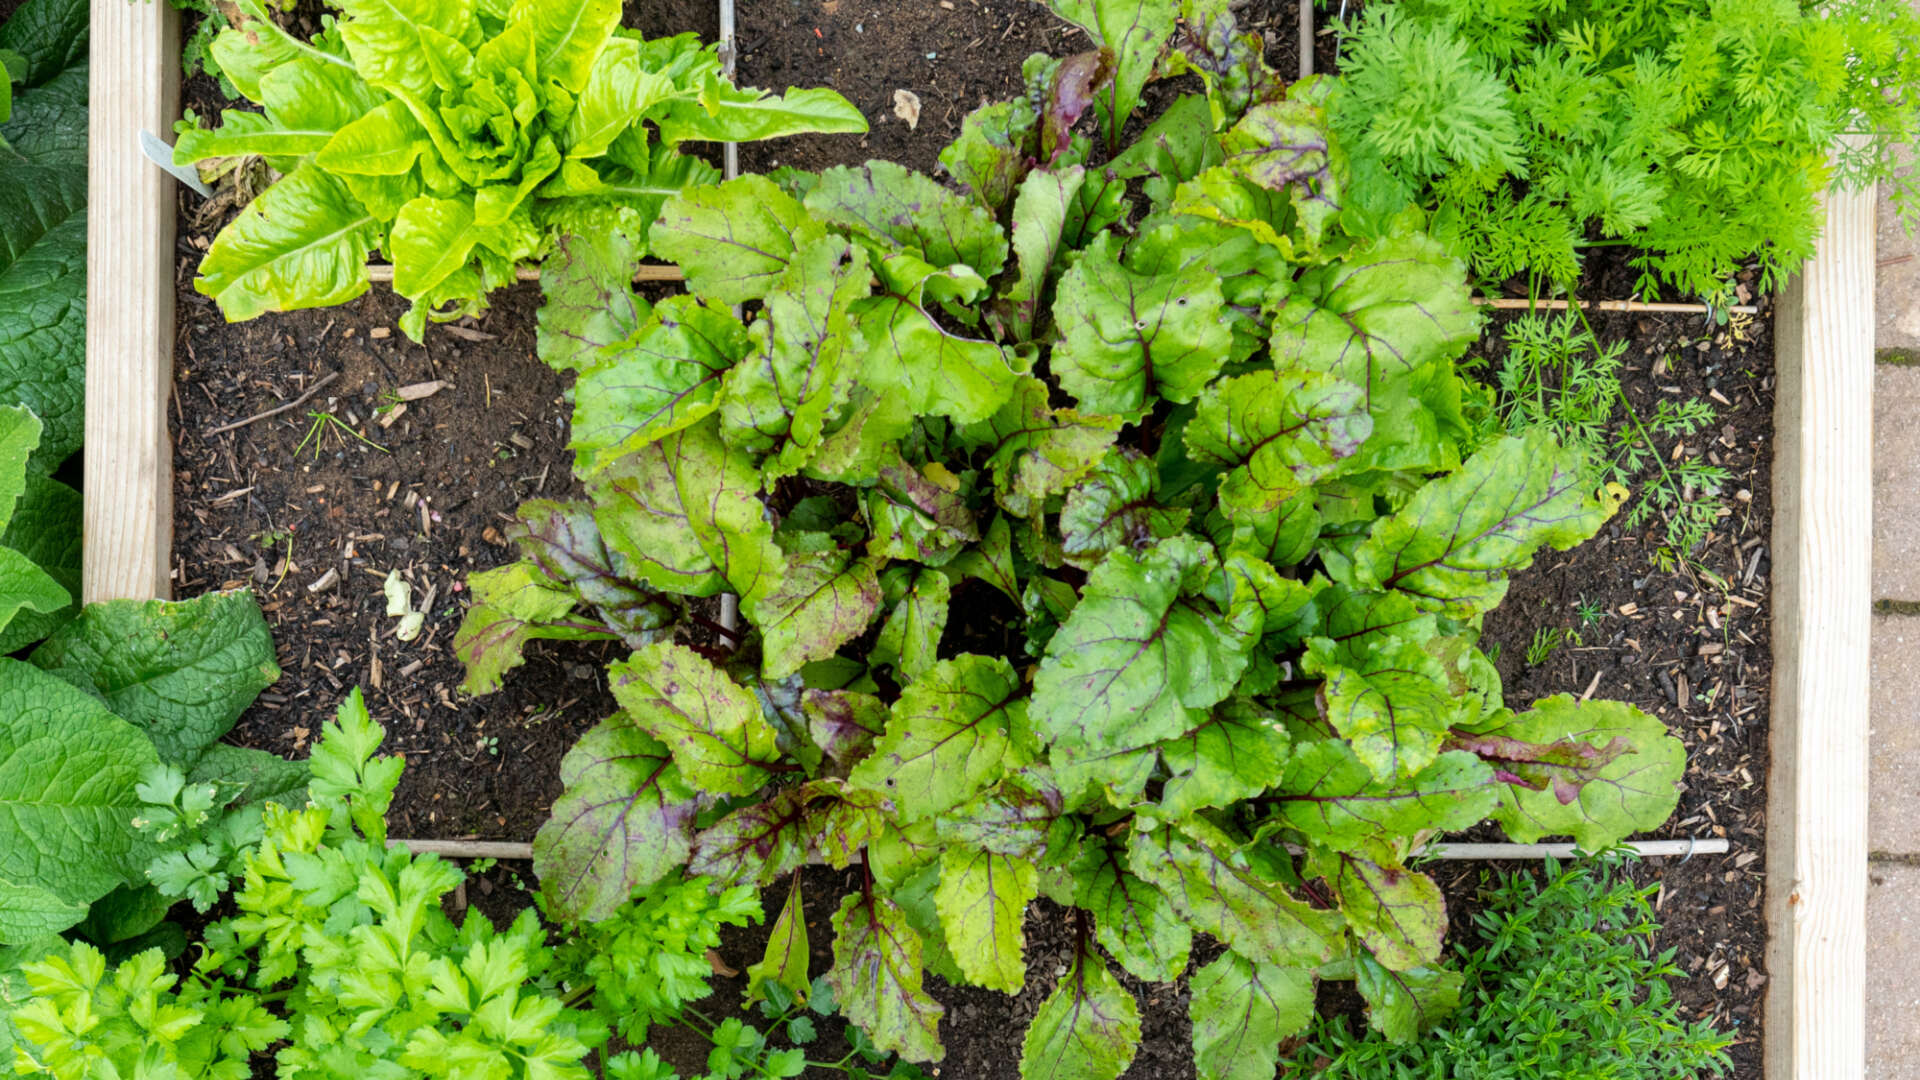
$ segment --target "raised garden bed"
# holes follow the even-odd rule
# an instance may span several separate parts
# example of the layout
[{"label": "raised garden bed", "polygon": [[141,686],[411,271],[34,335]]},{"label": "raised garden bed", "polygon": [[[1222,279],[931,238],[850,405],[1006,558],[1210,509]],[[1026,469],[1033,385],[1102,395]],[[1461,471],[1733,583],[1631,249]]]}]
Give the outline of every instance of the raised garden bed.
[{"label": "raised garden bed", "polygon": [[[1485,630],[1513,703],[1564,692],[1624,700],[1663,718],[1687,746],[1689,765],[1679,810],[1657,836],[1727,838],[1729,854],[1642,864],[1637,873],[1660,884],[1661,947],[1677,949],[1685,1014],[1734,1031],[1736,1076],[1778,1077],[1837,1075],[1858,1045],[1857,989],[1824,973],[1858,938],[1859,905],[1845,884],[1865,783],[1848,772],[1863,760],[1865,663],[1864,498],[1834,464],[1859,445],[1864,351],[1843,324],[1851,291],[1844,278],[1787,298],[1776,373],[1774,301],[1760,296],[1761,315],[1722,326],[1683,314],[1594,314],[1602,339],[1626,342],[1626,397],[1640,411],[1662,400],[1712,400],[1719,416],[1702,438],[1741,497],[1690,566],[1664,572],[1652,565],[1648,531],[1613,523],[1597,539],[1522,572]],[[468,574],[512,559],[501,531],[525,498],[577,493],[566,448],[566,379],[533,360],[536,285],[498,293],[486,318],[430,330],[422,347],[391,330],[407,303],[380,287],[351,304],[230,325],[189,284],[201,250],[230,212],[180,194],[177,248],[162,275],[174,295],[171,485],[173,545],[164,565],[180,595],[246,583],[260,593],[287,675],[235,729],[242,744],[298,755],[347,690],[360,685],[410,766],[391,815],[395,836],[530,840],[559,791],[559,757],[614,707],[603,669],[618,647],[539,645],[503,691],[475,700],[458,693],[463,671],[450,646]],[[927,172],[970,108],[1015,90],[1019,56],[1072,51],[1071,30],[1037,5],[996,0],[887,4],[740,0],[736,8],[742,82],[837,88],[874,122],[869,136],[815,136],[742,149],[744,170],[826,167],[884,157]],[[1042,904],[1027,918],[1027,955],[1036,977],[1018,997],[941,987],[948,1076],[1009,1076],[1027,1023],[1074,949],[1073,931]],[[167,324],[158,305],[123,323],[100,321],[90,447],[114,446],[113,409],[163,406],[121,369],[166,358],[118,354],[114,345]],[[1143,1044],[1129,1077],[1191,1076],[1185,985],[1130,985],[1143,1008]],[[89,520],[148,537],[123,485],[157,470],[89,451]],[[1267,35],[1270,62],[1284,72],[1298,68],[1295,5],[1254,2],[1242,19]],[[120,68],[165,70],[172,48],[165,14],[133,20],[105,0],[97,13],[150,44]],[[380,583],[395,568],[431,603],[419,638],[398,641]],[[676,3],[629,3],[628,26],[714,35],[718,19]],[[1474,868],[1442,869],[1456,939],[1469,929]],[[824,927],[843,872],[811,868],[810,920]],[[506,910],[520,873],[507,866],[486,875],[475,903]],[[100,215],[93,250],[155,231],[150,223]],[[1843,214],[1828,235],[1836,258],[1857,272],[1861,231]],[[739,969],[758,955],[766,930],[730,934],[721,956]],[[308,405],[232,430],[215,430],[294,398],[335,374]],[[1591,276],[1592,298],[1626,296],[1630,274]],[[894,116],[895,90],[912,90],[922,105],[916,129]],[[137,585],[90,572],[92,595],[139,590]],[[1794,591],[1791,607],[1776,616],[1771,592],[1782,573]],[[118,271],[95,288],[123,299],[135,285]],[[213,86],[189,84],[185,102],[209,113]],[[126,565],[118,548],[101,545],[89,565]],[[1579,634],[1538,656],[1541,633]],[[419,387],[395,420],[391,393]],[[130,184],[157,185],[144,168],[127,168]],[[815,934],[816,968],[824,965],[830,939]],[[737,1001],[740,982],[721,978],[721,997]],[[120,156],[95,150],[95,176]],[[97,61],[93,100],[107,96]],[[130,406],[99,390],[124,387]],[[696,1064],[705,1045],[680,1047]]]}]

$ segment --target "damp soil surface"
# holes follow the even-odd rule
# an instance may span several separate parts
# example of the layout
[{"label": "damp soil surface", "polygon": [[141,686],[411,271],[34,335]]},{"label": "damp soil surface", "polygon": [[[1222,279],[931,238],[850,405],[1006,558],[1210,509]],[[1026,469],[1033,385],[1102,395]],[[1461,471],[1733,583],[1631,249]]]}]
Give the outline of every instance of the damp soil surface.
[{"label": "damp soil surface", "polygon": [[[577,497],[567,442],[566,380],[534,357],[535,286],[497,293],[487,316],[432,330],[418,346],[393,329],[405,304],[382,287],[345,306],[229,324],[190,284],[201,251],[234,210],[182,194],[174,403],[176,593],[248,585],[262,600],[285,674],[234,730],[237,742],[300,756],[349,689],[359,685],[409,767],[393,807],[394,836],[530,840],[559,791],[559,760],[581,734],[614,708],[602,672],[613,647],[535,644],[498,694],[465,697],[450,642],[465,607],[465,577],[512,559],[501,533],[523,499]],[[1707,400],[1718,416],[1698,437],[1659,441],[1662,455],[1710,455],[1730,471],[1726,516],[1686,566],[1655,567],[1659,518],[1633,529],[1617,518],[1597,539],[1516,575],[1508,601],[1486,620],[1511,704],[1563,692],[1629,701],[1661,716],[1688,743],[1689,769],[1679,811],[1659,835],[1729,838],[1731,855],[1648,862],[1637,873],[1660,886],[1661,948],[1674,948],[1688,977],[1675,988],[1685,1014],[1737,1033],[1735,1077],[1760,1076],[1762,818],[1769,680],[1769,537],[1772,386],[1770,314],[1717,327],[1696,316],[1596,316],[1602,337],[1627,340],[1627,397],[1643,416],[1662,398]],[[872,121],[870,135],[794,139],[742,149],[742,168],[824,167],[886,157],[928,172],[970,108],[1018,92],[1020,60],[1032,51],[1077,52],[1084,39],[1028,0],[737,0],[740,81],[768,87],[831,85]],[[1076,930],[1066,913],[1041,902],[1028,914],[1029,985],[1016,997],[938,985],[948,1057],[935,1075],[953,1080],[1014,1078],[1026,1024],[1072,956]],[[1144,1035],[1131,1080],[1191,1078],[1186,985],[1135,985]],[[626,23],[650,33],[717,31],[712,3],[629,0]],[[853,883],[841,872],[815,866],[804,873],[816,973],[830,963],[829,914]],[[1297,71],[1296,6],[1288,0],[1252,0],[1241,18],[1265,35],[1274,67]],[[380,584],[396,570],[428,608],[423,633],[400,642]],[[501,867],[480,878],[468,897],[498,914],[524,902],[523,868]],[[1477,868],[1443,865],[1455,941],[1469,934]],[[717,965],[742,971],[759,953],[766,926],[726,934]],[[659,1048],[692,1075],[704,1069],[705,1043],[663,1031]],[[212,81],[193,78],[183,95],[203,116],[223,104]],[[1627,296],[1630,274],[1593,274],[1592,295]],[[813,1057],[838,1058],[845,1046],[836,1024],[824,1024]],[[1578,638],[1528,662],[1535,634],[1557,630]],[[716,1015],[740,999],[741,978],[717,976]],[[897,90],[919,97],[917,127],[894,115]],[[330,377],[310,399],[277,415],[218,430],[296,400]],[[1329,985],[1322,1004],[1351,1009],[1351,995]]]}]

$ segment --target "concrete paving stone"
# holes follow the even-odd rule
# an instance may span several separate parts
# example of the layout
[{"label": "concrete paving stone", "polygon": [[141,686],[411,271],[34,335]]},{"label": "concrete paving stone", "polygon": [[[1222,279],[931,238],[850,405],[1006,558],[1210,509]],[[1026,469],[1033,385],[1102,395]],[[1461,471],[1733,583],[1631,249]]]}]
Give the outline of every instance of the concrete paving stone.
[{"label": "concrete paving stone", "polygon": [[1876,318],[1876,347],[1883,349],[1920,350],[1920,235],[1909,233],[1899,220],[1883,184],[1880,198],[1877,227]]},{"label": "concrete paving stone", "polygon": [[1914,958],[1920,955],[1920,866],[1875,861],[1868,866],[1869,881],[1866,911],[1868,949],[1866,971],[1867,1080],[1920,1080],[1920,980],[1914,979]]},{"label": "concrete paving stone", "polygon": [[1875,599],[1920,600],[1920,368],[1882,364],[1876,366],[1874,409],[1874,535],[1873,586]]},{"label": "concrete paving stone", "polygon": [[1869,849],[1876,852],[1920,855],[1920,616],[1890,615],[1873,618],[1871,659]]}]

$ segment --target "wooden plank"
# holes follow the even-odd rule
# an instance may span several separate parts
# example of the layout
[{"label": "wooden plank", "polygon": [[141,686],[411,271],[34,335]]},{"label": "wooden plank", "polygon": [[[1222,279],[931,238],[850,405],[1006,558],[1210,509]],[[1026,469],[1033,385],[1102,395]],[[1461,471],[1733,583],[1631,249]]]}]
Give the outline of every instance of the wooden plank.
[{"label": "wooden plank", "polygon": [[1871,581],[1871,490],[1875,204],[1870,192],[1831,194],[1819,252],[1780,296],[1775,333],[1777,374],[1773,533],[1774,669],[1767,839],[1768,994],[1763,1031],[1767,1080],[1855,1080],[1864,1074],[1864,1004]]},{"label": "wooden plank", "polygon": [[137,140],[142,129],[168,136],[178,114],[179,54],[177,14],[166,0],[91,0],[88,244],[83,599],[167,597],[170,593],[172,447],[167,431],[174,329],[175,181],[143,157]]}]

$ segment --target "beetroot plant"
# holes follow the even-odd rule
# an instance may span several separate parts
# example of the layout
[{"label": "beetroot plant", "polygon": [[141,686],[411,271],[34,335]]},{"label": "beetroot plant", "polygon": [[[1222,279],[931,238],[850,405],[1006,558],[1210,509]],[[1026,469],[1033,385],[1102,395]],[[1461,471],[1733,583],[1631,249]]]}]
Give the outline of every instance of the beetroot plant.
[{"label": "beetroot plant", "polygon": [[[1476,642],[1481,620],[1540,549],[1582,542],[1615,510],[1581,453],[1540,434],[1480,441],[1462,411],[1483,394],[1454,365],[1479,328],[1463,264],[1406,218],[1385,235],[1356,239],[1341,224],[1350,179],[1326,123],[1322,82],[1281,83],[1221,2],[1154,3],[1060,2],[1097,46],[1079,57],[1030,59],[1025,96],[978,110],[943,157],[954,185],[884,162],[695,186],[667,200],[645,243],[686,270],[687,294],[649,305],[626,284],[641,244],[631,227],[566,236],[546,265],[542,355],[578,373],[572,441],[586,500],[526,504],[515,537],[524,559],[473,578],[476,601],[457,639],[474,693],[495,689],[532,638],[614,639],[632,650],[608,672],[622,710],[587,734],[562,765],[566,789],[534,846],[549,910],[574,919],[602,919],[636,890],[682,869],[725,885],[773,886],[810,862],[846,871],[827,979],[842,1010],[882,1048],[937,1062],[941,1013],[924,976],[1013,992],[1025,986],[1024,913],[1042,895],[1073,912],[1078,946],[1026,1036],[1023,1076],[1115,1077],[1139,1040],[1138,1005],[1119,977],[1162,982],[1188,974],[1197,934],[1226,947],[1191,976],[1196,1061],[1202,1078],[1270,1075],[1281,1039],[1310,1020],[1316,979],[1353,979],[1387,1037],[1408,1040],[1454,1007],[1461,979],[1441,965],[1446,915],[1437,885],[1407,862],[1430,837],[1491,818],[1517,841],[1563,834],[1594,848],[1663,822],[1674,808],[1683,752],[1659,720],[1621,703],[1552,698],[1516,711]],[[809,977],[797,888],[754,975],[803,992]],[[1206,91],[1174,100],[1130,143],[1122,139],[1149,77],[1200,73]],[[722,623],[718,595],[738,597],[738,623]]]}]

